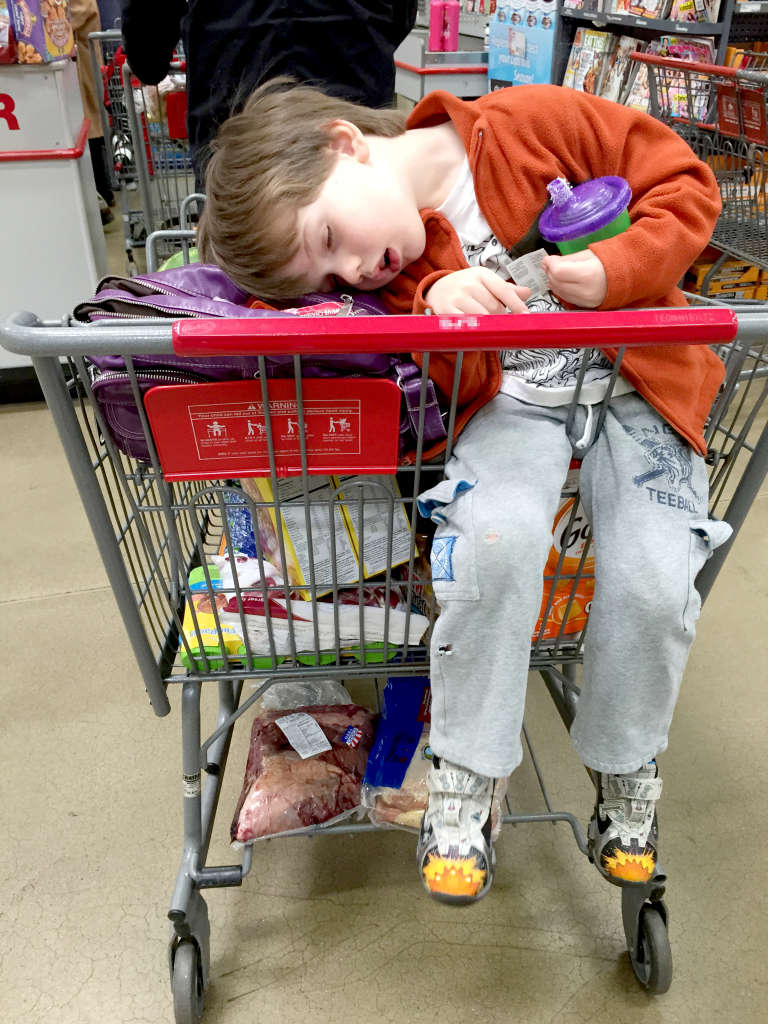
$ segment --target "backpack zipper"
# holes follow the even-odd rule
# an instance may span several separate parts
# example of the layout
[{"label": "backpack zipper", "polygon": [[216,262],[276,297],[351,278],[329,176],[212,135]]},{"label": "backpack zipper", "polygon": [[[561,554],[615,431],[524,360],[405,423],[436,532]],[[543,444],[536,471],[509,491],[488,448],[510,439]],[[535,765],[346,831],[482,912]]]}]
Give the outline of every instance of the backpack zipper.
[{"label": "backpack zipper", "polygon": [[[139,382],[154,381],[169,383],[210,383],[210,378],[188,371],[169,369],[150,370],[146,371],[136,369],[135,374]],[[127,370],[105,370],[96,374],[93,379],[93,385],[107,383],[124,382],[131,379]]]}]

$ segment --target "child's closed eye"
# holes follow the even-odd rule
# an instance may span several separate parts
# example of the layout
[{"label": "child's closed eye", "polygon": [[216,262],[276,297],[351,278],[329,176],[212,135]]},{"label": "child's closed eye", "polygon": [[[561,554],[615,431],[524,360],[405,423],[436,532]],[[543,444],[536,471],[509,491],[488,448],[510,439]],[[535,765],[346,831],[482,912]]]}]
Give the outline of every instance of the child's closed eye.
[{"label": "child's closed eye", "polygon": [[332,247],[333,243],[333,232],[331,227],[327,225],[326,230],[326,247],[329,251]]}]

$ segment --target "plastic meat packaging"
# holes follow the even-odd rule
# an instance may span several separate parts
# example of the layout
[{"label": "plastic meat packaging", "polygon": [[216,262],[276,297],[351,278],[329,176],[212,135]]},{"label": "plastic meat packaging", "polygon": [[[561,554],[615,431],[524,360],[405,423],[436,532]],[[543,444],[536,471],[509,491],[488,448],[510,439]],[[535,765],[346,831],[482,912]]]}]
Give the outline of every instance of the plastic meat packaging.
[{"label": "plastic meat packaging", "polygon": [[[350,694],[342,684],[334,680],[311,680],[286,679],[274,682],[262,697],[261,706],[264,711],[280,711],[302,707],[322,705],[349,705],[353,703]],[[257,680],[252,687],[257,688],[262,684],[262,680]]]},{"label": "plastic meat packaging", "polygon": [[[427,776],[433,755],[430,745],[431,691],[429,678],[425,676],[389,678],[384,691],[382,715],[377,728],[375,742],[369,758],[360,799],[371,821],[378,826],[418,830],[428,802]],[[501,832],[502,802],[506,793],[508,778],[496,780],[492,803],[492,838],[495,842]]]},{"label": "plastic meat packaging", "polygon": [[389,679],[384,690],[383,709],[376,735],[376,741],[369,759],[363,788],[362,801],[373,824],[391,825],[418,830],[427,803],[428,795],[426,780],[432,754],[429,744],[431,693],[428,676]]},{"label": "plastic meat packaging", "polygon": [[318,705],[265,713],[254,719],[244,783],[231,828],[232,842],[242,843],[327,822],[360,806],[361,785],[374,735],[372,713],[355,705]]}]

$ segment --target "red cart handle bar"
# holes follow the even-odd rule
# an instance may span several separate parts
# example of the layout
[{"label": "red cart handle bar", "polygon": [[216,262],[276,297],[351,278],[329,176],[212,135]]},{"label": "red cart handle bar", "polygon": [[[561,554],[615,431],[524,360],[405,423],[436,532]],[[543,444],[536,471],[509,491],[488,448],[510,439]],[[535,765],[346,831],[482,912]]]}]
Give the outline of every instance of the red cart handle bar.
[{"label": "red cart handle bar", "polygon": [[737,315],[727,308],[670,308],[601,312],[536,313],[525,315],[494,314],[463,316],[372,316],[315,318],[297,317],[252,319],[182,320],[173,323],[173,348],[178,355],[193,356],[254,354],[287,355],[348,353],[481,351],[520,348],[608,348],[656,345],[704,345],[728,343],[736,339]]},{"label": "red cart handle bar", "polygon": [[666,58],[651,54],[634,52],[629,57],[636,62],[672,70],[682,74],[695,74],[737,79],[765,86],[768,82],[768,75],[763,71],[758,71],[697,62],[685,61],[678,58]]}]

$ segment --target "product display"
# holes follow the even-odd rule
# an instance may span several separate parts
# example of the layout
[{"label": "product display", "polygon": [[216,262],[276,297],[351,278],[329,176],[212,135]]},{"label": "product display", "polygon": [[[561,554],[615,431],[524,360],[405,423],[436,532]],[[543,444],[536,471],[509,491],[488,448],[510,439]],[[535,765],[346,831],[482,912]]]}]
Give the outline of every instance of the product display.
[{"label": "product display", "polygon": [[458,0],[430,0],[429,9],[429,50],[433,52],[438,51],[454,52],[458,50],[460,7]]},{"label": "product display", "polygon": [[17,51],[16,59],[19,63],[30,64],[47,63],[61,59],[72,54],[75,46],[68,0],[6,0]]},{"label": "product display", "polygon": [[[232,567],[228,554],[213,559],[219,570],[226,603],[222,600],[219,616],[221,622],[240,630],[244,621],[252,655],[270,655],[273,643],[276,655],[287,656],[292,654],[289,609],[297,652],[312,652],[315,647],[315,621],[317,625],[317,642],[321,650],[334,650],[337,640],[336,622],[338,618],[338,641],[342,650],[359,646],[361,638],[360,605],[340,603],[335,609],[332,603],[284,599],[284,581],[278,569],[267,561],[263,562],[265,575],[262,582],[258,559],[236,554],[236,566]],[[425,617],[412,613],[406,632],[406,612],[396,608],[364,604],[362,617],[366,644],[382,644],[386,638],[393,647],[404,645],[418,645],[429,624]],[[241,593],[238,599],[235,580]],[[265,600],[264,588],[269,588]],[[269,619],[265,616],[268,605]]]},{"label": "product display", "polygon": [[17,59],[17,53],[15,39],[11,31],[10,17],[7,4],[7,0],[0,0],[0,64],[11,63],[16,63]]},{"label": "product display", "polygon": [[612,51],[599,95],[616,102],[621,102],[633,64],[630,58],[630,53],[642,51],[644,45],[642,40],[629,36],[621,36],[618,41],[618,45]]},{"label": "product display", "polygon": [[[720,301],[747,300],[755,300],[765,302],[768,298],[768,272],[745,261],[733,259],[726,260],[715,270],[714,256],[715,250],[709,249],[691,267],[685,278],[685,289],[696,294],[705,293]],[[708,276],[706,292],[704,286]]]},{"label": "product display", "polygon": [[329,822],[351,812],[360,805],[360,791],[374,734],[372,713],[355,705],[319,705],[265,713],[254,720],[244,781],[231,828],[231,841],[242,843]]},{"label": "product display", "polygon": [[491,89],[517,84],[545,84],[551,81],[557,10],[556,0],[513,0],[498,5],[489,23],[488,64],[488,76]]},{"label": "product display", "polygon": [[[664,36],[646,43],[631,36],[615,36],[610,33],[579,27],[575,34],[562,84],[567,87],[601,96],[645,112],[649,112],[650,96],[647,66],[630,60],[630,53],[637,51],[688,61],[711,63],[715,60],[716,47],[714,37]],[[681,72],[679,76],[671,75],[665,82],[664,102],[669,105],[672,116],[687,117],[689,98],[693,97],[695,117],[702,118],[706,112],[710,94],[710,85],[705,76],[686,76]],[[645,10],[642,16],[646,18],[660,17]],[[630,13],[629,9],[610,13]]]}]

